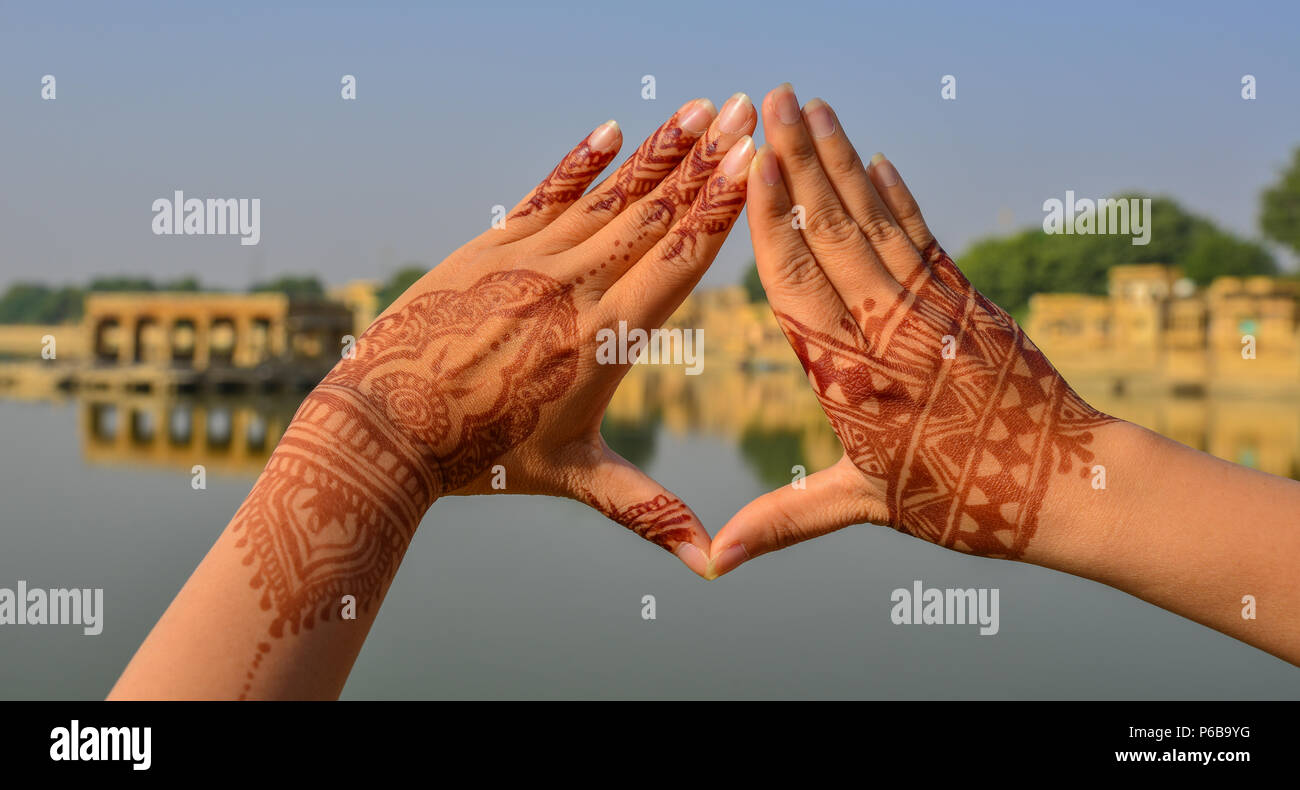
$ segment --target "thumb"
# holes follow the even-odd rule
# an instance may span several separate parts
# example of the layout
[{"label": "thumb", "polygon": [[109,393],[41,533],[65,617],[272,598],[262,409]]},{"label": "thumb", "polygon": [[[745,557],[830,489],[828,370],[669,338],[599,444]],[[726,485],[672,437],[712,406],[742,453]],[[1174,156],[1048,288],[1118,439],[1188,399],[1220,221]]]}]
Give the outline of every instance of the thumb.
[{"label": "thumb", "polygon": [[745,561],[855,524],[886,520],[886,509],[859,470],[845,455],[834,465],[805,478],[801,488],[791,484],[756,498],[735,514],[712,540],[707,578],[714,579],[734,569]]},{"label": "thumb", "polygon": [[611,519],[674,554],[693,571],[703,577],[707,572],[710,537],[693,511],[676,496],[635,466],[607,448],[605,455],[597,464],[584,485],[575,492],[575,496]]}]

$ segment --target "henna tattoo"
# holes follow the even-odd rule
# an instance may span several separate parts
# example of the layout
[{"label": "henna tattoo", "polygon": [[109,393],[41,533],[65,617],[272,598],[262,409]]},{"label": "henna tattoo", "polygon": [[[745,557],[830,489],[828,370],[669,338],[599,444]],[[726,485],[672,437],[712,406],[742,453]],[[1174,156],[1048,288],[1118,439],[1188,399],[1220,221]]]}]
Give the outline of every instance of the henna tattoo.
[{"label": "henna tattoo", "polygon": [[[848,456],[884,495],[890,526],[947,547],[991,557],[1020,558],[1037,529],[1037,515],[1053,474],[1068,473],[1077,460],[1085,477],[1091,460],[1092,429],[1114,419],[1093,409],[1075,393],[1009,315],[976,291],[943,250],[933,243],[922,255],[931,265],[919,268],[896,300],[881,309],[870,300],[853,311],[858,321],[834,336],[811,328],[790,315],[778,315]],[[944,355],[945,337],[955,353]]]},{"label": "henna tattoo", "polygon": [[566,156],[540,184],[516,211],[510,215],[509,219],[522,218],[553,205],[565,205],[579,198],[593,178],[601,172],[616,155],[616,151],[597,151],[591,148],[588,142],[584,141]]},{"label": "henna tattoo", "polygon": [[[424,512],[438,496],[463,486],[536,429],[541,407],[568,392],[577,374],[579,340],[571,286],[530,270],[489,273],[463,291],[443,290],[422,294],[375,322],[357,341],[355,357],[341,361],[303,403],[232,526],[246,564],[256,568],[249,585],[262,591],[261,608],[273,613],[267,632],[276,639],[330,618],[344,595],[352,595],[363,612],[377,606]],[[262,643],[255,655],[243,693],[250,693],[253,675],[270,643]]]},{"label": "henna tattoo", "polygon": [[588,208],[590,212],[610,212],[616,214],[636,200],[652,191],[678,164],[691,149],[699,135],[688,132],[679,125],[677,113],[645,140],[634,154],[611,176],[607,185],[602,185],[593,196],[594,200]]},{"label": "henna tattoo", "polygon": [[682,260],[693,257],[695,248],[701,234],[713,235],[727,232],[735,221],[746,198],[746,183],[738,182],[723,175],[717,175],[705,186],[704,191],[695,205],[672,230],[673,241],[667,245],[665,256],[671,260]]},{"label": "henna tattoo", "polygon": [[439,494],[458,489],[488,468],[494,459],[529,436],[537,425],[540,406],[565,394],[576,376],[579,354],[577,315],[572,296],[573,286],[532,271],[513,270],[486,275],[465,291],[434,291],[415,298],[402,309],[380,318],[358,339],[356,359],[343,361],[321,382],[321,388],[339,387],[357,392],[367,401],[377,403],[386,417],[429,463]]},{"label": "henna tattoo", "polygon": [[692,519],[689,508],[677,498],[665,493],[648,500],[619,508],[611,501],[600,501],[590,490],[583,490],[582,500],[611,520],[622,525],[641,537],[673,553],[680,543],[690,541],[692,529],[678,525],[691,523]]}]

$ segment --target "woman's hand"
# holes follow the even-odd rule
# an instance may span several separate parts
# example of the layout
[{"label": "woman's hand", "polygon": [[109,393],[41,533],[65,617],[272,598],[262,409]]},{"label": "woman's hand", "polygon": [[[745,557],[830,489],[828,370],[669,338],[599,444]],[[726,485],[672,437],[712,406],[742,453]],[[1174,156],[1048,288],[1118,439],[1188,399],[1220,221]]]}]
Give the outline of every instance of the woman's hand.
[{"label": "woman's hand", "polygon": [[113,698],[337,698],[419,522],[432,502],[442,495],[495,492],[548,494],[580,498],[705,574],[709,539],[696,516],[668,491],[608,449],[598,433],[604,408],[628,366],[597,365],[597,332],[625,321],[634,328],[657,328],[683,300],[712,260],[743,206],[756,116],[748,98],[738,94],[717,114],[707,99],[688,102],[590,195],[585,189],[615,156],[622,138],[612,121],[591,132],[505,220],[452,254],[393,303],[301,405],[245,502],[137,652],[109,696]]},{"label": "woman's hand", "polygon": [[1094,431],[1113,421],[1080,399],[1010,317],[974,289],[935,240],[894,167],[881,156],[866,168],[828,105],[815,99],[801,110],[787,84],[769,93],[763,105],[764,128],[769,144],[755,156],[748,186],[750,223],[758,269],[771,304],[846,452],[837,464],[806,479],[806,488],[784,487],[748,504],[714,537],[712,575],[723,574],[749,558],[853,524],[879,522],[950,548],[991,557],[1024,558],[1038,530],[1040,510],[1049,490],[1088,490]]},{"label": "woman's hand", "polygon": [[508,214],[503,227],[490,229],[450,256],[404,293],[357,341],[354,357],[340,362],[308,400],[298,419],[311,418],[315,410],[333,420],[343,411],[374,424],[365,434],[384,437],[402,478],[392,497],[426,504],[445,494],[522,493],[577,498],[678,556],[697,573],[705,574],[710,540],[695,514],[672,494],[609,449],[599,434],[604,409],[629,366],[597,364],[597,333],[604,328],[658,328],[688,294],[712,260],[743,207],[756,113],[748,97],[737,93],[717,114],[708,99],[689,102],[643,143],[621,167],[587,195],[586,188],[617,153],[622,135],[613,121],[596,129]]}]

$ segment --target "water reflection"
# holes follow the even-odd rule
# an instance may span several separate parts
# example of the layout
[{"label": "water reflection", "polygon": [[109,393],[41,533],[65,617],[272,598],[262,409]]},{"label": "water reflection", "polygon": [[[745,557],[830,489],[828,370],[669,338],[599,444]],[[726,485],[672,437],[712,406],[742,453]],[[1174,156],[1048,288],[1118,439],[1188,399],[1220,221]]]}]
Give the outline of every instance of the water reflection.
[{"label": "water reflection", "polygon": [[[648,467],[655,459],[660,429],[679,436],[706,436],[721,439],[737,447],[754,475],[772,488],[790,482],[796,464],[811,472],[834,463],[843,451],[799,368],[783,368],[754,371],[738,365],[714,365],[699,376],[685,376],[680,367],[635,367],[609,405],[603,429],[608,444],[634,464]],[[93,463],[191,468],[196,462],[230,474],[256,476],[266,462],[298,405],[297,397],[204,397],[90,393],[79,396],[79,430],[84,458]],[[1150,428],[1183,443],[1237,463],[1300,480],[1300,405],[1292,398],[1268,393],[1181,397],[1171,394],[1126,394],[1102,378],[1071,381],[1084,397],[1103,411]]]},{"label": "water reflection", "polygon": [[[831,465],[843,451],[799,368],[750,371],[738,366],[707,368],[703,376],[684,376],[680,368],[635,367],[612,401],[606,421],[607,441],[621,452],[618,433],[609,432],[609,425],[634,424],[640,414],[649,415],[677,434],[705,434],[727,438],[735,443],[755,474],[771,487],[790,482],[794,465],[802,465],[810,472]],[[1300,479],[1300,405],[1295,398],[1271,389],[1255,394],[1238,389],[1230,393],[1182,397],[1172,393],[1126,393],[1106,377],[1072,377],[1066,372],[1067,377],[1084,398],[1102,411],[1149,428],[1182,443],[1236,463],[1281,476]]]},{"label": "water reflection", "polygon": [[78,410],[83,458],[92,463],[188,468],[200,463],[209,469],[233,474],[254,476],[260,472],[297,406],[296,399],[240,399],[133,396],[127,395],[110,396],[97,394],[81,398]]}]

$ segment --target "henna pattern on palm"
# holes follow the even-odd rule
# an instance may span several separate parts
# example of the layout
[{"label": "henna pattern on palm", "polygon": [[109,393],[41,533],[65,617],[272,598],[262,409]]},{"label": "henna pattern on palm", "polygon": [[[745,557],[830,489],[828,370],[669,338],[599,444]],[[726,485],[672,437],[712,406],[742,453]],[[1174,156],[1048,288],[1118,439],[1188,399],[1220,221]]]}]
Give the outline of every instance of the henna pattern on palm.
[{"label": "henna pattern on palm", "polygon": [[[577,315],[570,286],[526,269],[487,274],[466,290],[429,291],[375,322],[357,341],[355,358],[342,360],[305,400],[233,524],[237,547],[247,551],[244,562],[257,568],[249,584],[262,591],[261,608],[274,614],[267,633],[277,638],[330,618],[344,595],[352,595],[363,612],[376,605],[391,580],[423,513],[438,496],[456,489],[489,468],[494,459],[532,434],[542,406],[561,397],[573,385],[578,363]],[[263,642],[255,655],[243,693],[249,693],[254,672],[269,645]]]},{"label": "henna pattern on palm", "polygon": [[[915,536],[957,550],[998,558],[1020,558],[1035,533],[1039,508],[1053,475],[1068,473],[1077,461],[1084,477],[1093,458],[1091,429],[1114,420],[1086,405],[1007,314],[976,291],[936,243],[922,255],[931,265],[919,268],[894,302],[880,309],[869,300],[852,311],[858,323],[847,322],[843,334],[828,336],[785,314],[778,316],[849,458],[884,496],[890,525]],[[944,359],[945,336],[955,353]]]}]

